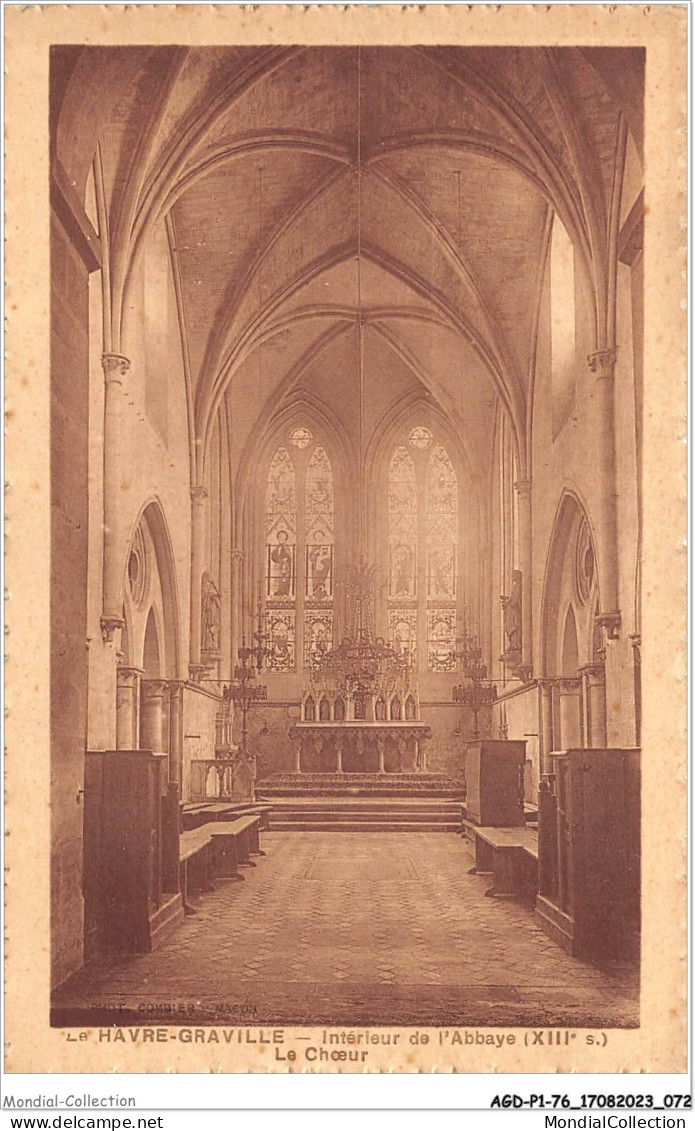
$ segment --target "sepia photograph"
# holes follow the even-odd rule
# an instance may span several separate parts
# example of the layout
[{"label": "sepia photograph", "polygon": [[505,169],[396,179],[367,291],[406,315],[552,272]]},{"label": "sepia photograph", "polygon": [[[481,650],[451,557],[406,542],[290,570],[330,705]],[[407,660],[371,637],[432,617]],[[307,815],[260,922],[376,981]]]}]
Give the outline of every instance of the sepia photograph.
[{"label": "sepia photograph", "polygon": [[50,999],[43,1022],[54,1030],[98,1030],[111,1046],[138,1025],[177,1027],[202,1045],[219,1026],[237,1043],[287,1027],[311,1027],[298,1053],[302,1070],[364,1072],[372,1051],[403,1051],[409,1027],[459,1033],[458,1045],[501,1045],[515,1029],[557,1030],[557,1044],[642,1027],[643,821],[655,819],[660,797],[642,787],[645,422],[645,355],[645,191],[645,85],[650,45],[633,36],[491,42],[337,41],[137,39],[64,34],[46,49],[50,249],[50,447],[50,675]]}]

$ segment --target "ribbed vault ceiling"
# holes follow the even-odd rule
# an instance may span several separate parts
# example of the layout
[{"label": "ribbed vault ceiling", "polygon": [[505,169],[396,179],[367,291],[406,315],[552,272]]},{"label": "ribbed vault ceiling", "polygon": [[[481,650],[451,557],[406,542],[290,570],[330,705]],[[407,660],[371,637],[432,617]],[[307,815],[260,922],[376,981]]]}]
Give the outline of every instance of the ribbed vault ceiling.
[{"label": "ribbed vault ceiling", "polygon": [[588,50],[409,48],[252,48],[66,49],[60,58],[65,92],[57,128],[56,155],[82,195],[97,140],[100,144],[109,215],[113,315],[117,328],[148,232],[166,219],[177,272],[197,434],[205,440],[223,397],[229,397],[238,456],[261,420],[281,410],[287,397],[305,387],[354,438],[361,334],[364,377],[369,393],[363,409],[366,431],[414,390],[433,400],[459,430],[472,465],[487,464],[498,399],[523,437],[537,316],[537,299],[551,209],[558,211],[575,242],[596,297],[596,337],[600,337],[610,202],[621,112],[636,131],[636,89],[609,90],[601,74],[607,59]]}]

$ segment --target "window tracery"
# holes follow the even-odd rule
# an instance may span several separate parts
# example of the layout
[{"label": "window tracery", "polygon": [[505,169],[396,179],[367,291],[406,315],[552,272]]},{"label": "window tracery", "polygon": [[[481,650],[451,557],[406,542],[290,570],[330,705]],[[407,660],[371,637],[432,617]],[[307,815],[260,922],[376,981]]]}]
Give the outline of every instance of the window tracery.
[{"label": "window tracery", "polygon": [[427,465],[426,486],[427,602],[427,645],[428,669],[434,671],[451,671],[454,665],[453,654],[456,642],[456,564],[458,540],[458,486],[456,472],[444,447],[438,444],[432,451]]},{"label": "window tracery", "polygon": [[265,505],[266,521],[266,570],[265,583],[266,605],[266,627],[272,646],[269,667],[277,671],[293,670],[295,663],[294,649],[296,614],[295,605],[296,583],[296,541],[297,519],[296,480],[294,465],[287,449],[282,445],[272,459],[267,476]]},{"label": "window tracery", "polygon": [[388,470],[388,631],[391,644],[399,652],[407,651],[412,664],[416,665],[419,642],[424,646],[423,660],[429,671],[440,672],[453,670],[457,625],[457,567],[459,532],[458,477],[448,453],[429,428],[418,426],[408,432],[408,442],[415,453],[412,457],[405,444],[397,445],[391,457]]},{"label": "window tracery", "polygon": [[307,669],[323,653],[333,646],[333,613],[332,609],[334,554],[334,499],[332,470],[329,458],[323,446],[317,445],[313,451],[306,470],[305,493],[305,559],[304,664]]},{"label": "window tracery", "polygon": [[416,596],[417,536],[417,489],[415,469],[412,459],[404,446],[400,446],[394,451],[389,468],[388,497],[389,525],[389,597],[404,600],[414,600]]},{"label": "window tracery", "polygon": [[265,605],[266,627],[272,646],[269,668],[279,672],[296,670],[297,664],[309,668],[319,654],[332,646],[333,636],[334,549],[335,540],[333,475],[329,455],[307,427],[299,427],[289,434],[290,448],[281,445],[274,454],[268,471],[265,496],[266,559],[265,564]]}]

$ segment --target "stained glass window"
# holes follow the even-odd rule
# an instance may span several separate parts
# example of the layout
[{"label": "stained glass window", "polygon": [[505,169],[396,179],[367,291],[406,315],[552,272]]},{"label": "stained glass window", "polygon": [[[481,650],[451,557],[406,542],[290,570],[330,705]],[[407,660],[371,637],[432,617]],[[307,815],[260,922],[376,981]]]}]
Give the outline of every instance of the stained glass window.
[{"label": "stained glass window", "polygon": [[333,596],[333,559],[334,525],[333,486],[331,464],[323,446],[317,446],[312,454],[306,473],[306,528],[305,551],[306,559],[305,582],[305,596],[314,600],[325,601]]},{"label": "stained glass window", "polygon": [[332,646],[333,628],[333,612],[328,609],[319,611],[314,609],[305,610],[304,619],[304,665],[307,670]]},{"label": "stained glass window", "polygon": [[456,634],[456,601],[457,579],[456,566],[458,539],[458,483],[455,469],[445,449],[439,444],[432,450],[427,464],[426,491],[427,600],[427,667],[433,671],[448,671],[453,669]]},{"label": "stained glass window", "polygon": [[279,447],[269,467],[266,485],[266,561],[265,565],[266,629],[273,645],[273,653],[269,666],[278,671],[293,670],[295,663],[295,616],[294,605],[296,590],[296,487],[294,466],[286,447]]},{"label": "stained glass window", "polygon": [[427,449],[431,445],[433,438],[432,432],[427,428],[423,426],[417,426],[411,430],[409,437],[409,441],[412,446],[419,449]]},{"label": "stained glass window", "polygon": [[271,650],[267,664],[269,669],[275,671],[290,671],[295,669],[295,611],[291,609],[282,609],[266,606],[266,630],[270,638]]},{"label": "stained glass window", "polygon": [[456,596],[456,549],[458,538],[458,493],[456,472],[445,450],[441,445],[436,445],[428,461],[426,484],[427,598],[448,598],[454,600]]},{"label": "stained glass window", "polygon": [[334,499],[332,470],[330,460],[323,446],[317,445],[314,449],[306,469],[305,490],[304,592],[304,664],[307,669],[317,660],[322,652],[330,649],[333,642],[333,615],[332,611],[334,552]]},{"label": "stained glass window", "polygon": [[290,435],[290,443],[301,450],[307,448],[313,441],[313,436],[310,430],[304,427],[300,427],[293,430]]},{"label": "stained glass window", "polygon": [[427,616],[428,650],[428,669],[432,671],[452,671],[455,663],[454,653],[456,641],[456,609],[428,609]]},{"label": "stained glass window", "polygon": [[412,459],[404,445],[395,449],[390,463],[388,483],[389,543],[389,594],[391,598],[412,599],[416,598],[417,538],[417,489],[415,469]]},{"label": "stained glass window", "polygon": [[389,612],[389,642],[399,654],[407,654],[411,667],[415,666],[417,658],[417,611],[403,608],[391,608]]}]

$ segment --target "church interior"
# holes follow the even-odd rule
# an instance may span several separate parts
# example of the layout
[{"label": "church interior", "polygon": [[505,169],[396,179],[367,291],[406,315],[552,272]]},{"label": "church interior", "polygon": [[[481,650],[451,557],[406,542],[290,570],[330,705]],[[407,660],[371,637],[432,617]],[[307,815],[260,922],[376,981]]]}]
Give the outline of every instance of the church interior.
[{"label": "church interior", "polygon": [[53,47],[51,58],[51,477],[52,974],[55,1024],[84,1023],[101,1001],[116,1015],[178,1020],[155,1003],[193,1002],[196,1020],[227,1020],[507,1024],[542,1017],[558,1023],[637,1024],[639,960],[643,137],[644,52],[634,48],[328,47]]}]

